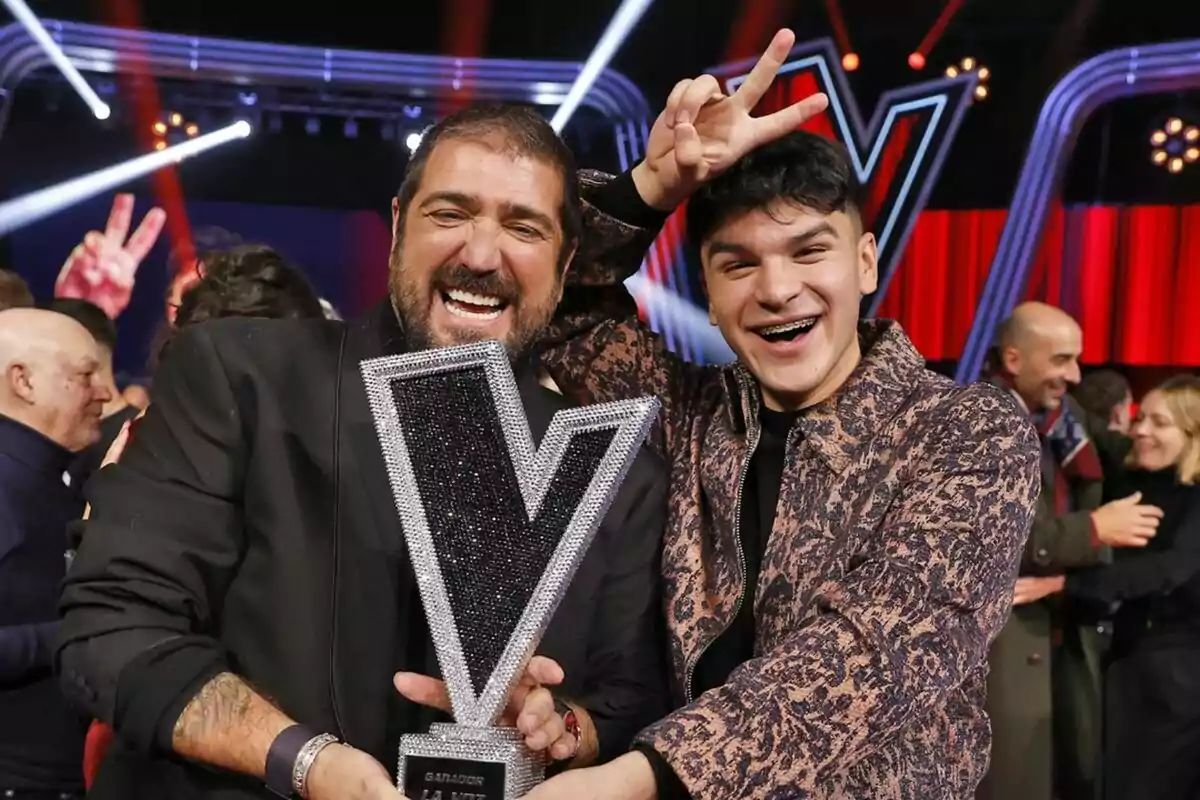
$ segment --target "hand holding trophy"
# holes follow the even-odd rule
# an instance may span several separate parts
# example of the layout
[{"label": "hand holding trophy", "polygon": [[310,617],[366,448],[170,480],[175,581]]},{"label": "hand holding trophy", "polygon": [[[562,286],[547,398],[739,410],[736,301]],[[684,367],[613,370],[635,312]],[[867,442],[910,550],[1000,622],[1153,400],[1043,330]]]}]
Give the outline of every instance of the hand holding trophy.
[{"label": "hand holding trophy", "polygon": [[[567,728],[555,705],[555,700],[548,687],[559,685],[565,679],[561,668],[554,660],[541,656],[534,656],[526,667],[523,676],[514,689],[505,712],[499,720],[503,726],[517,728],[525,737],[525,745],[532,751],[545,751],[552,760],[564,760],[575,757],[580,752],[581,742]],[[397,690],[410,701],[447,712],[453,711],[444,681],[414,673],[397,673],[394,681]]]},{"label": "hand holding trophy", "polygon": [[534,444],[507,353],[499,342],[486,342],[373,359],[360,366],[444,683],[408,674],[397,675],[397,685],[452,711],[455,723],[433,725],[428,733],[402,737],[398,786],[411,800],[506,800],[524,795],[543,780],[547,756],[560,741],[542,742],[557,731],[545,708],[549,694],[542,685],[563,680],[561,670],[532,656],[658,412],[657,400],[650,398],[559,411],[537,448]]}]

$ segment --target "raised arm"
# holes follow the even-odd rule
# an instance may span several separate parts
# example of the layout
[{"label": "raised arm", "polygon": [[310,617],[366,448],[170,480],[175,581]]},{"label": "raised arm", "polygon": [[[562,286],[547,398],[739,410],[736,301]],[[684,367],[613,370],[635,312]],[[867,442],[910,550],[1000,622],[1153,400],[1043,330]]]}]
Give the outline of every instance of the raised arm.
[{"label": "raised arm", "polygon": [[594,402],[655,394],[662,404],[662,424],[651,436],[658,450],[669,452],[676,442],[687,441],[684,430],[714,373],[677,358],[651,330],[639,322],[636,307],[622,283],[636,271],[667,214],[679,207],[703,183],[720,174],[751,150],[794,130],[826,107],[828,98],[818,93],[785,109],[759,118],[750,114],[770,86],[794,44],[794,34],[781,30],[735,94],[727,96],[713,75],[679,81],[649,133],[645,159],[629,173],[610,181],[597,174],[582,175],[588,231],[569,273],[557,324],[549,339],[543,362],[561,388],[579,402]]}]

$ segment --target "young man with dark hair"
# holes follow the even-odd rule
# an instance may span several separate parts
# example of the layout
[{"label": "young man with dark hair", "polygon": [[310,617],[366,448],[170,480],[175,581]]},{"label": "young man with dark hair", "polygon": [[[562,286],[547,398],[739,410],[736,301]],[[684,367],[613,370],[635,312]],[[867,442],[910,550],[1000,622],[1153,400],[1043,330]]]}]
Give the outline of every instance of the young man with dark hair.
[{"label": "young man with dark hair", "polygon": [[[580,246],[580,213],[573,161],[547,122],[530,109],[494,108],[465,111],[438,124],[423,141],[395,205],[389,297],[356,321],[225,319],[190,326],[175,338],[155,377],[154,399],[118,462],[100,471],[88,488],[92,510],[64,592],[60,668],[65,692],[117,731],[88,796],[94,798],[262,798],[267,789],[312,800],[399,800],[391,772],[402,734],[424,731],[437,714],[415,703],[441,705],[434,652],[360,373],[360,362],[373,357],[489,339],[501,340],[510,351],[530,428],[538,441],[564,400],[540,384],[542,351],[531,343],[543,338],[563,289],[564,269]],[[507,712],[530,746],[563,767],[600,762],[625,751],[635,732],[665,711],[665,671],[661,662],[657,560],[665,501],[665,474],[648,450],[639,455],[553,619]],[[613,256],[603,243],[587,248],[589,259]]]},{"label": "young man with dark hair", "polygon": [[[672,473],[663,560],[666,611],[678,710],[638,735],[636,751],[601,767],[558,775],[528,795],[530,800],[677,797],[971,798],[988,762],[989,730],[984,707],[987,649],[1008,616],[1016,571],[1038,492],[1039,457],[1036,433],[1011,397],[989,384],[960,386],[932,372],[895,322],[859,320],[860,300],[877,288],[876,241],[861,220],[861,188],[840,147],[810,133],[770,131],[749,115],[791,48],[792,37],[784,32],[731,98],[708,76],[678,85],[651,135],[647,160],[621,181],[649,206],[668,212],[688,195],[688,232],[698,243],[710,316],[738,357],[725,368],[700,368],[679,361],[636,318],[609,319],[558,352],[550,370],[565,392],[599,401],[655,393],[664,404],[657,444]],[[618,292],[620,275],[591,275]],[[754,143],[783,137],[752,152]]]}]

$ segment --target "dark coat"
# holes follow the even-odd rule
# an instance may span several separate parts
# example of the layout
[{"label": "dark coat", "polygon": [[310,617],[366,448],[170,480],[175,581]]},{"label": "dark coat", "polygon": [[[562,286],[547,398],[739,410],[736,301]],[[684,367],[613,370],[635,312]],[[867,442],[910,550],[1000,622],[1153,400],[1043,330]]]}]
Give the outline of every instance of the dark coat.
[{"label": "dark coat", "polygon": [[[187,764],[168,754],[174,720],[201,685],[219,671],[236,671],[290,716],[315,730],[332,732],[394,769],[398,735],[420,729],[432,718],[396,697],[390,678],[399,667],[436,674],[436,666],[359,369],[361,360],[399,351],[400,335],[390,306],[385,302],[359,322],[222,320],[183,332],[156,377],[154,401],[119,463],[101,470],[88,489],[93,511],[62,598],[61,682],[69,694],[120,735],[100,770],[91,794],[95,798],[245,798],[270,796],[258,781]],[[622,752],[637,729],[661,713],[665,685],[659,636],[658,554],[664,509],[665,474],[646,450],[639,456],[538,650],[558,660],[568,677],[562,691],[593,713],[604,757]],[[531,381],[522,381],[522,399],[536,439],[565,401]]]},{"label": "dark coat", "polygon": [[[1103,620],[1058,594],[1031,604],[1014,607],[1010,618],[990,652],[987,709],[993,727],[992,765],[976,796],[981,800],[1050,800],[1056,796],[1055,778],[1066,795],[1089,793],[1097,775],[1101,731],[1101,664],[1108,635]],[[1022,558],[1021,576],[1051,576],[1105,563],[1111,559],[1107,548],[1094,546],[1091,512],[1102,504],[1102,481],[1076,481],[1071,487],[1073,512],[1060,516],[1054,506],[1056,470],[1050,454],[1042,452],[1042,489],[1030,535]],[[1110,441],[1097,421],[1073,404],[1073,411],[1083,419],[1104,464],[1109,462],[1118,443]]]}]

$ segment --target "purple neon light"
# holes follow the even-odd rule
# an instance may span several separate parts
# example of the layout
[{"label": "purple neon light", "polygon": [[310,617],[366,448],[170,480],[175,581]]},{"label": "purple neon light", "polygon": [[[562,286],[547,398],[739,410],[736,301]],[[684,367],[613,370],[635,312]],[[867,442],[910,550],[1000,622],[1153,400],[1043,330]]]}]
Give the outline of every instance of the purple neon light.
[{"label": "purple neon light", "polygon": [[[413,94],[437,95],[468,85],[476,96],[492,99],[536,102],[541,95],[565,95],[583,65],[575,62],[486,59],[459,59],[443,56],[387,53],[262,43],[144,31],[134,31],[67,21],[45,20],[45,27],[81,71],[110,72],[139,68],[157,76],[245,85],[301,86],[325,92],[365,90],[383,94],[402,95],[411,102]],[[16,23],[0,29],[0,88],[10,101],[13,89],[28,73],[50,62]],[[608,117],[644,117],[649,113],[645,97],[628,78],[612,70],[605,70],[583,102]]]},{"label": "purple neon light", "polygon": [[[929,134],[929,148],[909,163],[906,173],[895,176],[898,186],[910,186],[907,197],[896,197],[900,202],[885,210],[875,227],[882,223],[891,231],[886,242],[882,242],[879,263],[880,280],[878,289],[868,302],[866,315],[874,316],[883,300],[918,216],[926,203],[971,100],[976,79],[973,73],[915,84],[888,91],[880,97],[868,123],[864,124],[860,109],[841,64],[836,45],[829,39],[821,39],[794,46],[783,67],[807,59],[819,59],[816,71],[831,100],[830,112],[837,122],[844,121],[849,140],[845,143],[857,163],[865,165],[873,148],[891,133],[890,114],[899,107],[939,97],[945,98],[943,110],[927,119],[926,125],[935,127]],[[747,59],[715,68],[712,74],[729,82],[740,82],[756,63],[756,59]]]},{"label": "purple neon light", "polygon": [[1056,85],[1045,101],[1024,163],[995,256],[992,262],[956,377],[962,382],[978,379],[996,327],[1012,311],[1025,287],[1052,201],[1078,133],[1092,113],[1104,104],[1126,97],[1179,91],[1200,86],[1200,39],[1108,51],[1077,66]]}]

